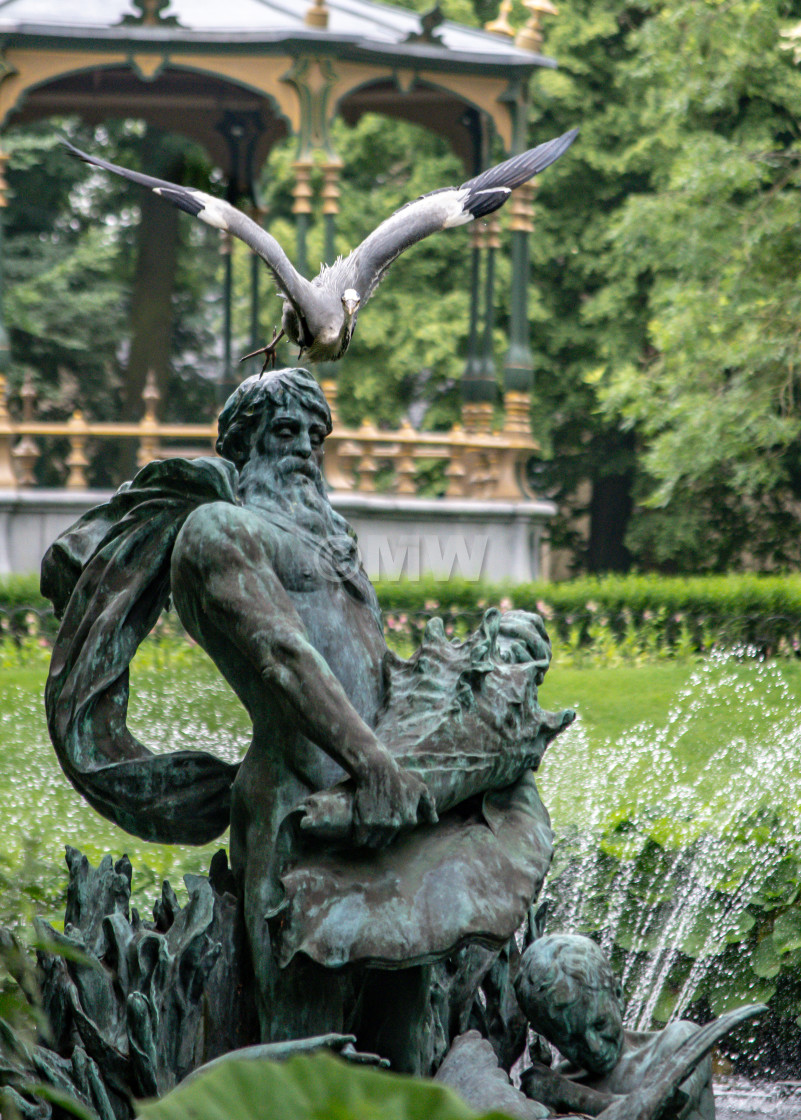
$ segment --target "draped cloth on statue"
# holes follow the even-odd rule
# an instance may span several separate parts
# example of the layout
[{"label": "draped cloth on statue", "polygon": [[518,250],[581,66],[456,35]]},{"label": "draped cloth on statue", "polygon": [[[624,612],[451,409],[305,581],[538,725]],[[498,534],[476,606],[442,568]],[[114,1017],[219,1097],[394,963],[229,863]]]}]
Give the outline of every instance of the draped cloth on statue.
[{"label": "draped cloth on statue", "polygon": [[170,599],[170,558],[176,537],[191,510],[211,501],[235,502],[236,470],[222,458],[151,462],[108,502],[88,512],[54,542],[42,561],[41,588],[63,620],[55,643],[45,695],[48,726],[58,760],[70,782],[96,810],[131,834],[156,842],[200,844],[213,840],[229,826],[230,790],[238,768],[201,751],[183,751],[156,756],[129,731],[126,722],[129,693],[129,663]]},{"label": "draped cloth on statue", "polygon": [[333,968],[357,962],[388,968],[427,963],[449,955],[463,943],[476,942],[498,949],[519,929],[544,880],[553,854],[549,815],[539,796],[533,775],[529,770],[515,785],[487,794],[443,815],[436,825],[424,825],[399,836],[385,850],[333,849],[300,843],[291,852],[280,880],[284,900],[269,917],[273,947],[282,968],[300,951],[321,965]]},{"label": "draped cloth on statue", "polygon": [[[430,786],[441,820],[400,835],[380,853],[351,843],[353,789],[348,784],[314,794],[285,818],[276,835],[268,919],[275,953],[282,966],[299,952],[330,968],[357,961],[400,968],[443,957],[468,940],[501,946],[518,927],[539,890],[552,856],[550,822],[532,776],[549,741],[573,719],[573,712],[547,713],[537,706],[537,686],[547,668],[551,650],[543,642],[540,655],[520,656],[520,645],[499,634],[499,612],[490,611],[477,631],[463,642],[448,642],[439,620],[431,621],[419,651],[407,662],[388,652],[384,660],[385,698],[375,731],[402,766],[412,769]],[[190,512],[206,502],[235,503],[237,475],[232,465],[220,458],[151,463],[108,502],[85,515],[53,544],[42,564],[42,589],[63,618],[54,649],[45,696],[49,729],[60,764],[75,788],[102,814],[132,834],[161,843],[205,843],[220,835],[229,824],[231,787],[239,768],[198,750],[155,755],[126,728],[130,661],[170,599],[170,559],[178,533]]]}]

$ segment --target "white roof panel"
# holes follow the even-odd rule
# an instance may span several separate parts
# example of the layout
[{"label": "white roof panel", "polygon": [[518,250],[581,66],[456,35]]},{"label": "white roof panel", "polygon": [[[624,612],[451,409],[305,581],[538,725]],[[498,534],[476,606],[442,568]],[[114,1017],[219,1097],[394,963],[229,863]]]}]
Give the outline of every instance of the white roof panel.
[{"label": "white roof panel", "polygon": [[433,40],[414,43],[414,36],[420,32],[420,17],[414,12],[369,0],[325,0],[330,15],[327,30],[306,25],[303,17],[312,0],[170,0],[160,17],[177,17],[178,27],[164,21],[159,27],[121,23],[126,16],[141,17],[142,13],[132,0],[0,0],[0,33],[76,35],[98,32],[103,39],[147,36],[191,39],[242,36],[252,41],[302,37],[312,40],[333,38],[367,49],[400,49],[401,53],[447,56],[469,55],[478,60],[535,64],[546,61],[536,55],[516,48],[510,39],[445,21],[436,28]]}]

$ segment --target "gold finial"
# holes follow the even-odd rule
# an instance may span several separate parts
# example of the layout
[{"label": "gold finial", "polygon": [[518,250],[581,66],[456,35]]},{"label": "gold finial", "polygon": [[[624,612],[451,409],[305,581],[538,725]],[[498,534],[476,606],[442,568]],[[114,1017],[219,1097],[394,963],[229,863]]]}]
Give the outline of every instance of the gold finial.
[{"label": "gold finial", "polygon": [[525,25],[518,33],[515,39],[515,45],[522,49],[536,52],[540,50],[543,42],[543,36],[541,28],[542,17],[546,15],[554,16],[558,14],[558,9],[548,0],[521,0],[531,14]]},{"label": "gold finial", "polygon": [[313,0],[313,2],[306,12],[304,21],[307,25],[315,27],[324,28],[328,28],[329,11],[325,4],[325,0]]},{"label": "gold finial", "polygon": [[343,164],[339,159],[330,159],[323,164],[324,185],[322,190],[323,210],[323,215],[337,215],[339,211],[339,205],[340,191],[338,183]]},{"label": "gold finial", "polygon": [[6,165],[9,159],[9,154],[0,149],[0,207],[4,207],[8,206],[7,197],[8,184],[5,176]]},{"label": "gold finial", "polygon": [[89,461],[86,455],[86,446],[89,429],[81,410],[76,409],[67,425],[69,436],[70,451],[65,461],[66,466],[70,469],[66,484],[67,489],[87,489],[85,470],[89,465]]},{"label": "gold finial", "polygon": [[500,8],[496,19],[485,23],[484,28],[485,31],[506,36],[514,39],[515,31],[509,20],[513,4],[513,0],[501,0]]},{"label": "gold finial", "polygon": [[142,423],[148,426],[152,426],[156,425],[158,421],[157,414],[157,409],[161,396],[157,386],[155,371],[151,369],[147,372],[145,384],[141,395],[144,407]]}]

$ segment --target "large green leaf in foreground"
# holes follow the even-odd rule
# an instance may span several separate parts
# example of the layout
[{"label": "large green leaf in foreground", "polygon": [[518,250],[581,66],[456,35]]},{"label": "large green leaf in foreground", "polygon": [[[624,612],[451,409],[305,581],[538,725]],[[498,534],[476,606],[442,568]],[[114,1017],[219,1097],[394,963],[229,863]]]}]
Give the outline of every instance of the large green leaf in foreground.
[{"label": "large green leaf in foreground", "polygon": [[285,1063],[257,1060],[233,1060],[219,1065],[158,1101],[140,1106],[137,1114],[144,1120],[276,1120],[454,1120],[503,1120],[503,1114],[494,1112],[481,1117],[443,1085],[350,1065],[328,1054],[296,1057]]}]

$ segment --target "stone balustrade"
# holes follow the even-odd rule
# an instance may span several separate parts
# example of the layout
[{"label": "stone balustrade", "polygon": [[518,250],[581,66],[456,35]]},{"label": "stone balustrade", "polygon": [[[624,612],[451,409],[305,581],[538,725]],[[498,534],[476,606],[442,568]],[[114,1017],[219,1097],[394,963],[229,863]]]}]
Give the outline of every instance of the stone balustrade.
[{"label": "stone balustrade", "polygon": [[[526,393],[506,392],[504,427],[493,431],[491,407],[478,404],[465,406],[464,421],[445,432],[420,432],[406,422],[398,429],[389,431],[377,428],[366,419],[358,429],[345,428],[336,419],[336,386],[330,382],[324,384],[335,418],[334,431],[326,442],[325,474],[333,492],[414,496],[420,490],[420,476],[431,462],[441,463],[446,497],[504,501],[533,497],[525,483],[525,462],[537,449],[530,433],[528,417],[529,399]],[[61,437],[70,447],[64,461],[64,488],[73,491],[87,490],[93,441],[115,439],[136,440],[139,467],[152,460],[213,454],[216,435],[216,424],[164,424],[156,418],[160,395],[151,373],[143,392],[143,415],[138,423],[88,421],[79,409],[63,422],[36,419],[36,394],[29,377],[20,391],[21,413],[16,419],[9,413],[4,379],[0,378],[0,490],[24,490],[34,487],[42,437]]]}]

